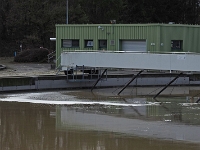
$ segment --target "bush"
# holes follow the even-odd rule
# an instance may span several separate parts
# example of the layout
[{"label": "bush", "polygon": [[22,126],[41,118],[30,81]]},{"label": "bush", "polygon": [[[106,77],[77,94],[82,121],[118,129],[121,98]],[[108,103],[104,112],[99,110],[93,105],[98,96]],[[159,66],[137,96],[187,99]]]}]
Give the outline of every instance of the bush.
[{"label": "bush", "polygon": [[37,48],[39,49],[34,49],[26,50],[17,55],[14,59],[15,62],[46,62],[47,60],[47,55],[49,54],[49,50],[45,48]]}]

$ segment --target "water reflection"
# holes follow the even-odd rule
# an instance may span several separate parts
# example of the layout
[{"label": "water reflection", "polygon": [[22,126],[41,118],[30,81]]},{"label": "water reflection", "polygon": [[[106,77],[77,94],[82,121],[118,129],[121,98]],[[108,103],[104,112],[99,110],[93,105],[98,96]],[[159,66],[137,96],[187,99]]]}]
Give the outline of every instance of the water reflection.
[{"label": "water reflection", "polygon": [[[36,149],[44,149],[52,147],[51,143],[54,143],[55,137],[56,136],[54,131],[55,125],[55,119],[51,117],[49,115],[52,108],[47,106],[41,105],[34,105],[21,103],[5,102],[1,102],[0,105],[0,113],[1,127],[0,125],[1,134],[0,138],[1,144],[1,149],[4,150],[8,150],[12,149],[14,150],[18,149],[22,150],[31,149],[29,150]],[[51,135],[53,136],[49,136],[49,133],[53,134]],[[49,143],[50,144],[45,144],[45,143]]]},{"label": "water reflection", "polygon": [[[186,141],[195,142],[199,142],[200,126],[189,126],[185,124],[181,123],[177,124],[171,123],[166,122],[166,120],[160,121],[155,121],[155,118],[151,118],[147,110],[146,118],[141,119],[135,119],[134,114],[130,119],[130,111],[127,116],[126,112],[122,113],[120,111],[116,112],[116,111],[111,113],[106,111],[102,111],[99,109],[90,108],[86,107],[83,110],[83,106],[74,108],[75,107],[66,107],[62,106],[57,108],[58,115],[57,116],[57,129],[73,129],[75,128],[81,130],[87,130],[102,131],[118,133],[127,135],[147,137],[155,138],[179,140]],[[156,114],[165,117],[166,114],[163,111],[162,114]],[[116,108],[119,109],[124,109],[122,108]]]},{"label": "water reflection", "polygon": [[191,95],[189,93],[181,95],[171,95],[169,96],[163,95],[157,98],[157,101],[153,100],[151,96],[147,96],[141,95],[137,96],[133,95],[124,95],[120,97],[114,95],[110,95],[102,89],[92,94],[89,90],[69,91],[47,92],[12,94],[5,94],[0,96],[0,123],[0,149],[5,150],[39,150],[64,150],[68,149],[73,150],[96,150],[100,149],[111,150],[115,149],[122,150],[142,149],[175,150],[196,150],[200,148],[200,109],[199,104],[192,103],[190,99]]}]

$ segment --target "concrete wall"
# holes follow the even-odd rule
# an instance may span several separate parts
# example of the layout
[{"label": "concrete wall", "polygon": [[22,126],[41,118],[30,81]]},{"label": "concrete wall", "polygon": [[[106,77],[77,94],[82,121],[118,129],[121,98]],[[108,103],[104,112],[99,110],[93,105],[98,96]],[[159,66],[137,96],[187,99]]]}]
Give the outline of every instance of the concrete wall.
[{"label": "concrete wall", "polygon": [[[90,88],[94,85],[95,81],[94,80],[92,81],[68,81],[65,79],[56,80],[50,79],[45,79],[39,80],[36,78],[34,78],[35,80],[34,84],[30,85],[24,85],[6,86],[1,85],[0,88],[0,90],[1,92],[6,91],[12,91],[31,90],[42,90],[61,89],[82,88]],[[138,78],[131,83],[130,85],[133,86],[164,86],[168,83],[174,78],[172,77],[141,77],[143,78]],[[132,78],[109,78],[106,80],[102,80],[97,84],[97,88],[104,87],[114,87],[123,86]],[[181,77],[176,81],[171,85],[190,85],[189,77]],[[199,82],[192,81],[192,84],[199,84]]]}]

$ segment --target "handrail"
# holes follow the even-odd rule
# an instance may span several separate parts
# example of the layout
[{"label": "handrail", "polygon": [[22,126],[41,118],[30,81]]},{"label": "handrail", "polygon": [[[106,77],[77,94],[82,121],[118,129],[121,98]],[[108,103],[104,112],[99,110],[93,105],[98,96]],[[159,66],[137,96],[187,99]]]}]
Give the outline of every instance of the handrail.
[{"label": "handrail", "polygon": [[52,52],[47,55],[48,59],[48,63],[51,61],[49,60],[55,56],[56,55],[54,55],[56,51],[56,50]]},{"label": "handrail", "polygon": [[[61,62],[58,66],[57,68],[56,66],[56,70],[58,70],[61,66]],[[57,63],[60,58],[61,60],[61,54],[56,60]]]},{"label": "handrail", "polygon": [[107,53],[141,53],[148,54],[146,53],[151,54],[191,54],[200,55],[200,53],[192,52],[188,52],[190,51],[186,52],[159,52],[161,51],[157,52],[153,52],[147,51],[148,52],[144,51],[146,52],[138,51],[117,51],[103,50],[88,50],[90,51],[86,50],[77,50],[71,51],[67,50],[63,50],[63,53],[66,53],[71,52],[69,53],[75,52],[73,53],[80,52],[84,52],[88,53],[92,52]]},{"label": "handrail", "polygon": [[47,56],[56,52],[56,50],[52,52],[47,55]]}]

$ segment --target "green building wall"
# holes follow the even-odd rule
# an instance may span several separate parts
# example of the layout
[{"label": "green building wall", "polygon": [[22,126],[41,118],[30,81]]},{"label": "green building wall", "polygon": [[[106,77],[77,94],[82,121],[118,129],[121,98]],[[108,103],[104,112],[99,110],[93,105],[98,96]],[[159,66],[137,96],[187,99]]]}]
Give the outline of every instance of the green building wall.
[{"label": "green building wall", "polygon": [[183,40],[183,52],[194,52],[199,53],[200,51],[200,26],[188,25],[162,25],[161,28],[161,33],[160,31],[161,37],[160,39],[164,44],[163,48],[161,45],[160,51],[163,52],[170,52],[171,50],[170,44],[171,40]]},{"label": "green building wall", "polygon": [[[111,51],[117,51],[121,50],[121,40],[146,40],[147,44],[146,46],[148,52],[172,52],[171,47],[171,40],[183,40],[182,47],[182,52],[195,52],[200,53],[200,41],[199,43],[200,35],[200,25],[192,25],[170,24],[81,24],[77,25],[71,24],[57,24],[56,27],[56,56],[59,64],[59,57],[63,51],[95,51],[100,50],[98,40],[107,40],[107,46],[106,50]],[[73,48],[62,48],[62,39],[79,39],[79,47]],[[93,40],[93,47],[91,48],[85,47],[84,40]],[[114,45],[110,44],[110,40],[114,40]],[[104,30],[99,29],[98,26],[102,26]]]}]

